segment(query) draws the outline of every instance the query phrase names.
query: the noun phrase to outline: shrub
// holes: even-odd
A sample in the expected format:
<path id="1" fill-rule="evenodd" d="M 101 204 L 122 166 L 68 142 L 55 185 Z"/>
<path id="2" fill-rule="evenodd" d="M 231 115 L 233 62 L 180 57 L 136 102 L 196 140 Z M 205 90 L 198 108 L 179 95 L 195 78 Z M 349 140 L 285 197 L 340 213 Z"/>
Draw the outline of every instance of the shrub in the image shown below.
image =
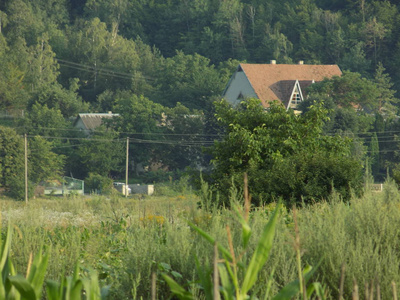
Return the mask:
<path id="1" fill-rule="evenodd" d="M 112 192 L 113 188 L 113 181 L 111 178 L 97 174 L 93 173 L 89 173 L 89 175 L 85 180 L 85 192 L 103 194 L 109 194 Z"/>

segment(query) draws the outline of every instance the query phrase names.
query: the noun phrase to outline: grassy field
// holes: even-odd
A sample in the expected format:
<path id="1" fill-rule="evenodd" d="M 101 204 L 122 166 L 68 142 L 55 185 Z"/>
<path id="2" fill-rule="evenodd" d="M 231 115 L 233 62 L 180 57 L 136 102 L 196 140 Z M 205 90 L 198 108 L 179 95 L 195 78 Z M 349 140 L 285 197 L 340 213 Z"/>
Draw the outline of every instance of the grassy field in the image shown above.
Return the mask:
<path id="1" fill-rule="evenodd" d="M 33 199 L 27 204 L 6 199 L 0 199 L 3 230 L 11 223 L 14 231 L 11 249 L 11 256 L 18 272 L 24 275 L 30 253 L 37 253 L 43 244 L 50 255 L 46 278 L 58 280 L 61 276 L 71 274 L 77 260 L 85 268 L 96 268 L 102 285 L 111 285 L 110 299 L 149 299 L 151 291 L 151 272 L 157 273 L 157 299 L 168 299 L 171 294 L 167 285 L 160 275 L 165 272 L 187 289 L 191 289 L 198 299 L 202 299 L 202 292 L 195 283 L 199 276 L 194 265 L 196 256 L 204 270 L 211 269 L 214 248 L 188 225 L 188 220 L 209 233 L 222 245 L 228 248 L 227 225 L 230 229 L 233 245 L 240 245 L 242 228 L 233 211 L 229 209 L 198 209 L 199 198 L 195 194 L 173 192 L 166 189 L 157 196 L 124 199 L 120 194 L 106 197 L 60 198 Z M 297 214 L 300 232 L 301 261 L 303 266 L 320 264 L 313 278 L 323 284 L 329 299 L 337 298 L 342 264 L 346 267 L 344 291 L 345 299 L 351 298 L 354 278 L 358 283 L 361 295 L 364 291 L 365 283 L 379 283 L 383 299 L 390 299 L 392 295 L 391 281 L 400 284 L 400 195 L 394 184 L 387 184 L 383 193 L 367 193 L 361 198 L 355 198 L 345 204 L 334 194 L 329 201 L 299 208 Z M 271 286 L 271 295 L 276 294 L 280 288 L 297 277 L 293 214 L 289 209 L 283 209 L 280 215 L 271 254 L 251 293 L 263 299 L 269 282 Z M 264 227 L 275 207 L 275 202 L 263 207 L 252 208 L 249 221 L 253 231 L 247 252 L 243 253 L 241 246 L 236 246 L 235 251 L 244 261 L 249 260 Z M 236 203 L 242 202 L 240 198 L 231 200 Z"/>

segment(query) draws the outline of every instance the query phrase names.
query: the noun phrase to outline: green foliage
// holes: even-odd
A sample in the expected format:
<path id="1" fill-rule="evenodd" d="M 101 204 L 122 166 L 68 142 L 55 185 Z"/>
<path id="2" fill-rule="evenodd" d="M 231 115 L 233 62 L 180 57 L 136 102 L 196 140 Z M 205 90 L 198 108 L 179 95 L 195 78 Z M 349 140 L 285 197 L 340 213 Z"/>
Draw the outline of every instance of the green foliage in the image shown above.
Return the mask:
<path id="1" fill-rule="evenodd" d="M 111 192 L 113 188 L 113 181 L 111 178 L 95 173 L 90 173 L 89 172 L 88 177 L 85 178 L 85 191 L 92 193 L 107 194 L 111 193 Z"/>
<path id="2" fill-rule="evenodd" d="M 42 86 L 47 85 L 51 85 L 55 83 L 59 74 L 58 69 L 59 67 L 55 59 L 55 54 L 49 44 L 49 38 L 47 34 L 43 34 L 38 40 L 36 45 L 32 45 L 28 50 L 29 56 L 29 67 L 27 70 L 25 79 L 26 83 L 30 86 L 30 91 L 35 91 Z"/>
<path id="3" fill-rule="evenodd" d="M 380 164 L 379 145 L 378 138 L 376 133 L 372 133 L 374 134 L 372 135 L 369 147 L 369 155 L 371 158 L 371 167 L 373 174 L 378 174 L 380 170 Z"/>
<path id="4" fill-rule="evenodd" d="M 81 295 L 82 286 L 82 282 L 79 278 L 79 264 L 76 265 L 73 275 L 66 277 L 60 282 L 49 280 L 46 283 L 47 294 L 50 300 L 66 299 L 67 300 L 78 299 Z"/>
<path id="5" fill-rule="evenodd" d="M 333 102 L 339 107 L 354 108 L 362 108 L 368 111 L 377 111 L 378 107 L 377 99 L 379 94 L 378 88 L 374 82 L 363 77 L 358 73 L 344 71 L 342 76 L 334 76 L 330 79 L 326 79 L 319 83 L 313 85 L 309 88 L 310 94 L 323 99 L 332 98 Z"/>
<path id="6" fill-rule="evenodd" d="M 58 83 L 47 85 L 40 86 L 32 96 L 30 103 L 30 107 L 37 103 L 40 105 L 47 105 L 48 108 L 53 109 L 59 110 L 65 118 L 68 118 L 74 116 L 79 112 L 88 110 L 89 105 L 81 100 L 83 99 L 78 96 L 77 91 L 78 87 L 77 80 L 73 79 L 72 78 L 69 89 L 64 88 L 63 86 Z"/>
<path id="7" fill-rule="evenodd" d="M 37 137 L 32 138 L 28 144 L 29 149 L 28 160 L 29 180 L 36 184 L 37 184 L 48 179 L 54 179 L 60 177 L 62 173 L 62 169 L 64 164 L 65 158 L 63 155 L 58 155 L 52 151 L 52 143 L 43 138 L 39 136 L 35 136 Z"/>
<path id="8" fill-rule="evenodd" d="M 204 114 L 198 110 L 191 110 L 180 103 L 177 103 L 177 105 L 170 109 L 165 109 L 165 124 L 163 132 L 165 133 L 165 137 L 170 143 L 170 145 L 164 145 L 162 149 L 159 150 L 158 156 L 165 166 L 168 166 L 168 170 L 182 170 L 188 167 L 195 167 L 203 164 L 203 159 L 204 157 L 202 149 L 204 137 Z"/>
<path id="9" fill-rule="evenodd" d="M 4 127 L 0 127 L 0 185 L 13 193 L 16 193 L 20 191 L 19 187 L 22 187 L 24 170 L 24 149 L 23 138 L 21 137 L 12 129 Z"/>
<path id="10" fill-rule="evenodd" d="M 203 115 L 206 133 L 215 134 L 217 130 L 212 121 L 214 113 L 211 103 L 222 91 L 238 62 L 263 63 L 274 58 L 280 63 L 292 63 L 301 59 L 307 64 L 338 64 L 346 72 L 342 77 L 324 81 L 323 86 L 313 85 L 309 100 L 323 100 L 334 109 L 324 129 L 328 131 L 368 131 L 371 119 L 365 114 L 372 112 L 382 114 L 387 118 L 394 118 L 398 107 L 396 91 L 400 84 L 399 35 L 396 29 L 399 17 L 399 4 L 388 1 L 360 1 L 352 3 L 343 0 L 259 1 L 228 0 L 223 2 L 215 0 L 172 1 L 146 0 L 141 1 L 113 0 L 68 1 L 62 0 L 5 0 L 0 3 L 0 109 L 20 115 L 37 114 L 36 104 L 60 111 L 64 118 L 74 117 L 78 112 L 124 110 L 118 99 L 134 97 L 147 99 L 177 110 L 169 111 L 170 121 L 176 123 L 174 130 L 169 127 L 169 133 L 177 134 L 202 132 L 201 123 L 178 117 L 183 110 L 178 103 L 190 109 L 190 114 Z M 200 146 L 173 146 L 163 149 L 152 144 L 150 151 L 155 159 L 150 158 L 143 145 L 132 145 L 139 161 L 144 161 L 145 165 L 165 158 L 165 164 L 174 170 L 191 165 L 200 152 Z M 136 133 L 142 133 L 140 123 L 133 126 L 120 126 L 131 129 Z M 156 133 L 168 131 L 146 125 L 146 130 Z M 390 162 L 387 154 L 381 164 L 392 165 L 397 161 Z M 187 140 L 196 144 L 199 138 L 193 135 Z M 158 108 L 154 104 L 155 120 L 159 120 Z M 364 112 L 354 112 L 352 107 L 363 107 Z M 68 164 L 67 172 L 79 173 Z M 69 156 L 72 160 L 75 153 L 71 146 Z M 172 139 L 174 143 L 183 143 L 182 139 Z M 148 134 L 136 138 L 148 139 Z M 201 158 L 196 164 L 204 163 Z"/>
<path id="11" fill-rule="evenodd" d="M 124 146 L 124 141 L 117 138 L 118 134 L 104 126 L 100 126 L 97 130 L 90 135 L 87 140 L 82 141 L 78 147 L 77 154 L 79 158 L 79 176 L 84 177 L 89 173 L 95 173 L 101 176 L 108 177 L 112 171 L 117 172 L 121 170 L 126 153 Z"/>
<path id="12" fill-rule="evenodd" d="M 7 46 L 7 42 L 4 37 L 4 36 L 0 34 L 0 109 L 20 109 L 25 107 L 27 103 L 27 99 L 28 95 L 23 88 L 23 81 L 25 73 L 22 69 L 12 58 L 12 50 Z"/>
<path id="13" fill-rule="evenodd" d="M 248 172 L 250 178 L 250 191 L 257 204 L 275 197 L 284 197 L 284 200 L 297 202 L 319 200 L 327 197 L 333 189 L 337 189 L 348 200 L 351 190 L 359 191 L 361 181 L 361 164 L 355 159 L 350 156 L 350 140 L 336 136 L 322 135 L 322 128 L 327 112 L 321 105 L 316 104 L 304 115 L 298 116 L 277 104 L 273 104 L 268 112 L 264 111 L 258 100 L 251 99 L 242 103 L 238 109 L 232 108 L 225 102 L 217 102 L 217 119 L 224 128 L 227 134 L 223 141 L 216 143 L 213 149 L 214 158 L 213 163 L 215 168 L 212 175 L 217 189 L 226 194 L 233 181 L 236 184 L 240 183 L 242 172 Z"/>
<path id="14" fill-rule="evenodd" d="M 210 64 L 210 60 L 198 54 L 192 55 L 186 55 L 180 51 L 174 56 L 161 61 L 157 69 L 158 73 L 164 75 L 159 77 L 156 83 L 158 87 L 154 98 L 164 105 L 170 107 L 174 106 L 178 102 L 191 109 L 203 109 L 205 105 L 205 101 L 211 96 L 216 95 L 221 93 L 226 83 L 220 80 L 218 71 Z"/>
<path id="15" fill-rule="evenodd" d="M 49 257 L 49 253 L 43 254 L 42 247 L 32 260 L 32 253 L 28 266 L 26 278 L 16 273 L 10 256 L 11 246 L 11 238 L 12 230 L 10 224 L 4 240 L 1 241 L 1 258 L 0 271 L 2 275 L 0 282 L 0 294 L 2 299 L 11 299 L 32 300 L 41 299 Z M 83 291 L 86 295 L 85 299 L 106 299 L 108 292 L 108 287 L 104 287 L 100 288 L 96 271 L 90 271 L 90 277 L 79 278 L 79 267 L 78 263 L 73 277 L 67 277 L 62 279 L 60 283 L 53 281 L 46 281 L 48 296 L 50 300 L 72 299 L 82 299 Z"/>
<path id="16" fill-rule="evenodd" d="M 0 127 L 0 186 L 6 189 L 11 197 L 18 199 L 23 199 L 25 191 L 24 186 L 25 185 L 24 178 L 24 143 L 23 138 L 12 129 L 4 127 Z M 29 189 L 31 194 L 33 186 L 44 180 L 56 178 L 60 175 L 64 162 L 64 156 L 58 155 L 52 151 L 52 143 L 39 136 L 28 139 L 28 169 Z"/>
<path id="17" fill-rule="evenodd" d="M 134 139 L 138 141 L 145 140 L 160 139 L 159 135 L 152 135 L 163 132 L 162 126 L 158 126 L 163 123 L 163 117 L 164 109 L 162 105 L 153 102 L 143 96 L 139 97 L 135 95 L 126 93 L 118 95 L 120 96 L 115 99 L 113 110 L 114 111 L 120 114 L 120 117 L 113 119 L 112 128 L 117 132 L 121 132 L 123 137 L 127 137 L 125 133 L 135 133 Z M 138 163 L 143 163 L 145 166 L 149 164 L 153 156 L 147 143 L 135 143 L 130 145 L 130 157 L 134 162 L 136 167 Z M 157 148 L 157 145 L 151 147 Z"/>
<path id="18" fill-rule="evenodd" d="M 396 91 L 392 90 L 393 84 L 389 75 L 383 72 L 386 70 L 380 62 L 377 67 L 376 72 L 374 78 L 375 83 L 376 83 L 379 94 L 377 99 L 378 103 L 378 112 L 387 116 L 393 116 L 393 114 L 396 114 L 396 110 L 395 105 L 399 101 L 395 96 L 395 92 Z"/>
<path id="19" fill-rule="evenodd" d="M 48 108 L 47 104 L 43 105 L 35 103 L 28 114 L 27 113 L 21 121 L 20 119 L 20 126 L 23 128 L 22 132 L 32 135 L 39 135 L 56 137 L 57 136 L 63 136 L 64 132 L 62 134 L 59 129 L 65 128 L 67 127 L 67 123 L 62 114 L 60 110 L 55 108 Z"/>
<path id="20" fill-rule="evenodd" d="M 254 180 L 255 190 L 259 192 L 262 199 L 276 198 L 283 197 L 287 203 L 312 202 L 324 199 L 328 199 L 332 192 L 336 191 L 342 196 L 344 200 L 349 200 L 352 193 L 360 193 L 362 190 L 362 176 L 360 162 L 354 159 L 350 159 L 346 156 L 334 154 L 324 151 L 315 151 L 314 153 L 300 152 L 287 158 L 275 164 L 267 174 L 264 170 L 253 173 L 253 176 L 261 177 L 263 173 L 266 179 L 260 180 Z"/>
<path id="21" fill-rule="evenodd" d="M 354 45 L 350 48 L 348 52 L 344 53 L 342 58 L 338 62 L 339 66 L 344 70 L 354 72 L 356 72 L 361 74 L 366 77 L 369 73 L 371 68 L 371 60 L 367 59 L 365 51 L 365 43 L 360 41 Z"/>
<path id="22" fill-rule="evenodd" d="M 196 260 L 196 268 L 200 278 L 200 283 L 206 299 L 212 299 L 219 298 L 221 293 L 226 300 L 235 299 L 249 299 L 255 297 L 248 295 L 257 281 L 259 272 L 261 271 L 269 256 L 273 243 L 278 215 L 281 210 L 281 205 L 278 204 L 270 219 L 263 229 L 255 250 L 247 265 L 242 259 L 247 251 L 249 239 L 252 232 L 248 222 L 248 210 L 242 215 L 236 207 L 237 217 L 242 227 L 242 243 L 243 253 L 237 258 L 234 250 L 240 246 L 234 247 L 229 226 L 227 228 L 227 232 L 230 250 L 229 250 L 218 244 L 215 239 L 198 227 L 191 223 L 188 224 L 200 235 L 209 242 L 214 245 L 214 266 L 213 283 L 209 274 L 205 274 L 197 259 Z M 287 299 L 295 297 L 299 294 L 303 297 L 302 291 L 315 271 L 310 267 L 304 270 L 302 275 L 301 265 L 299 271 L 301 275 L 299 278 L 283 287 L 272 299 Z M 164 272 L 163 277 L 171 289 L 171 292 L 180 299 L 195 299 L 192 293 L 188 292 L 182 287 L 172 278 Z M 315 283 L 307 290 L 308 298 L 317 290 L 316 294 L 320 294 L 321 287 L 319 283 Z M 222 262 L 218 263 L 218 250 L 222 254 L 223 258 Z M 220 276 L 221 286 L 215 279 Z M 269 288 L 264 297 L 269 298 Z"/>
<path id="23" fill-rule="evenodd" d="M 113 106 L 113 111 L 118 112 L 121 116 L 110 121 L 110 126 L 123 137 L 130 136 L 130 160 L 134 162 L 136 176 L 138 176 L 139 170 L 138 165 L 139 163 L 151 170 L 152 166 L 167 169 L 171 171 L 182 170 L 188 166 L 195 166 L 201 163 L 203 158 L 202 151 L 203 116 L 202 112 L 195 110 L 191 110 L 179 103 L 171 109 L 154 102 L 143 96 L 138 97 L 126 92 L 124 93 L 118 93 Z"/>
<path id="24" fill-rule="evenodd" d="M 69 284 L 64 281 L 65 277 L 75 277 L 77 261 L 88 268 L 79 267 L 79 272 L 83 277 L 91 273 L 87 269 L 96 268 L 101 286 L 111 285 L 109 292 L 111 299 L 147 299 L 151 298 L 151 272 L 157 273 L 157 298 L 168 298 L 171 291 L 160 273 L 167 272 L 186 292 L 189 288 L 194 299 L 204 299 L 206 291 L 198 288 L 212 279 L 213 244 L 187 225 L 188 220 L 204 231 L 230 253 L 226 227 L 229 226 L 235 255 L 247 267 L 256 249 L 267 222 L 271 218 L 276 207 L 276 202 L 260 207 L 251 207 L 248 222 L 251 233 L 244 256 L 243 226 L 234 210 L 212 208 L 207 211 L 196 208 L 197 196 L 188 194 L 179 196 L 175 193 L 167 196 L 147 197 L 143 200 L 133 199 L 121 199 L 118 195 L 103 197 L 98 196 L 66 199 L 55 198 L 37 199 L 26 204 L 2 198 L 2 220 L 13 220 L 9 230 L 13 232 L 12 260 L 15 272 L 10 275 L 26 274 L 28 257 L 33 253 L 38 253 L 41 245 L 50 245 L 44 253 L 49 255 L 46 277 L 46 287 L 49 279 L 56 280 L 66 288 Z M 297 210 L 297 216 L 300 241 L 301 267 L 303 271 L 309 271 L 308 265 L 317 267 L 311 280 L 319 280 L 326 293 L 325 299 L 338 299 L 338 287 L 341 265 L 346 264 L 344 298 L 351 298 L 353 279 L 358 282 L 360 294 L 364 294 L 364 283 L 379 279 L 382 299 L 392 299 L 391 281 L 399 282 L 400 277 L 397 271 L 400 259 L 398 252 L 399 242 L 397 229 L 400 225 L 399 194 L 396 186 L 391 182 L 386 182 L 382 193 L 367 192 L 360 198 L 354 197 L 347 203 L 341 201 L 340 195 L 334 193 L 328 201 L 302 207 Z M 299 278 L 296 255 L 293 246 L 294 217 L 289 209 L 282 208 L 276 224 L 273 244 L 267 262 L 258 273 L 258 278 L 249 294 L 262 300 L 267 293 L 271 297 Z M 239 283 L 243 282 L 244 272 L 238 271 Z M 70 285 L 71 290 L 75 285 L 75 279 Z M 164 269 L 157 268 L 162 262 Z M 3 242 L 6 236 L 3 228 Z"/>

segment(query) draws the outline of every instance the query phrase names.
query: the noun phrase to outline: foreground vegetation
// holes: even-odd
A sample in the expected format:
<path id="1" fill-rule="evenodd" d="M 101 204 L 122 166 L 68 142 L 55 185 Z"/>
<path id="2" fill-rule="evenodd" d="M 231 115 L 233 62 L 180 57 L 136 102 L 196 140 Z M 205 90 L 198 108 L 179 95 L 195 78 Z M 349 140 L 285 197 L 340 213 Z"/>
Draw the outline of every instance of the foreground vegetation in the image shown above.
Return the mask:
<path id="1" fill-rule="evenodd" d="M 38 253 L 41 247 L 45 246 L 44 251 L 49 257 L 46 279 L 57 280 L 66 275 L 72 275 L 77 261 L 82 267 L 81 272 L 91 268 L 98 271 L 101 286 L 110 285 L 110 299 L 149 299 L 151 292 L 151 273 L 157 274 L 157 299 L 167 299 L 172 293 L 161 275 L 165 273 L 200 299 L 202 293 L 198 285 L 199 275 L 195 267 L 195 256 L 204 270 L 212 267 L 213 246 L 188 226 L 188 220 L 214 237 L 223 246 L 229 249 L 226 226 L 229 226 L 233 245 L 237 245 L 235 252 L 238 258 L 243 250 L 241 241 L 242 227 L 235 217 L 236 213 L 227 209 L 199 209 L 197 203 L 202 198 L 189 194 L 184 195 L 170 192 L 168 196 L 160 196 L 141 199 L 127 199 L 117 196 L 109 197 L 36 199 L 27 204 L 5 199 L 1 200 L 2 219 L 4 232 L 9 221 L 13 224 L 13 238 L 10 255 L 17 273 L 25 274 L 29 256 Z M 391 282 L 400 283 L 398 268 L 400 263 L 398 226 L 400 226 L 400 194 L 394 184 L 388 183 L 382 193 L 367 193 L 361 198 L 353 198 L 346 204 L 335 194 L 326 202 L 305 206 L 297 210 L 297 215 L 303 268 L 320 264 L 312 280 L 321 282 L 329 298 L 337 298 L 342 264 L 346 266 L 344 293 L 345 298 L 350 297 L 353 286 L 353 278 L 357 280 L 362 295 L 365 283 L 379 282 L 383 300 L 390 298 L 392 293 Z M 295 247 L 293 213 L 288 209 L 282 209 L 276 225 L 275 239 L 266 266 L 260 270 L 258 279 L 250 293 L 262 298 L 270 285 L 270 295 L 274 295 L 286 284 L 298 278 L 298 273 Z M 252 209 L 249 218 L 252 233 L 246 254 L 242 258 L 246 265 L 251 257 L 266 223 L 275 208 L 275 203 L 267 206 Z M 232 203 L 240 202 L 242 198 L 232 196 Z M 239 271 L 238 276 L 240 280 L 244 275 Z"/>

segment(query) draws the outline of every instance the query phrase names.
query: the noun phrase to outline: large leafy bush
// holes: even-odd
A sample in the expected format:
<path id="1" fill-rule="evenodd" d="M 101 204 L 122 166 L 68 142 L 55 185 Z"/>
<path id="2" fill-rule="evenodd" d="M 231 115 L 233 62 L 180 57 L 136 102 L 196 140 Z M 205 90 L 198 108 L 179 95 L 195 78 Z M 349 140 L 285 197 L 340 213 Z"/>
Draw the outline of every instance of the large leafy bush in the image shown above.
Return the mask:
<path id="1" fill-rule="evenodd" d="M 265 199 L 270 200 L 282 196 L 286 201 L 293 202 L 318 200 L 328 197 L 332 189 L 336 189 L 344 198 L 348 199 L 352 190 L 359 192 L 361 188 L 361 163 L 351 156 L 351 140 L 337 136 L 330 136 L 322 134 L 322 129 L 324 122 L 327 118 L 327 111 L 321 104 L 315 104 L 304 115 L 295 115 L 293 111 L 287 111 L 283 106 L 276 103 L 272 103 L 267 113 L 256 98 L 242 102 L 236 109 L 224 101 L 216 103 L 217 120 L 224 129 L 226 134 L 223 140 L 215 144 L 213 148 L 214 160 L 213 179 L 216 187 L 226 199 L 232 184 L 239 186 L 243 172 L 248 172 L 250 180 L 250 191 L 257 205 Z"/>

